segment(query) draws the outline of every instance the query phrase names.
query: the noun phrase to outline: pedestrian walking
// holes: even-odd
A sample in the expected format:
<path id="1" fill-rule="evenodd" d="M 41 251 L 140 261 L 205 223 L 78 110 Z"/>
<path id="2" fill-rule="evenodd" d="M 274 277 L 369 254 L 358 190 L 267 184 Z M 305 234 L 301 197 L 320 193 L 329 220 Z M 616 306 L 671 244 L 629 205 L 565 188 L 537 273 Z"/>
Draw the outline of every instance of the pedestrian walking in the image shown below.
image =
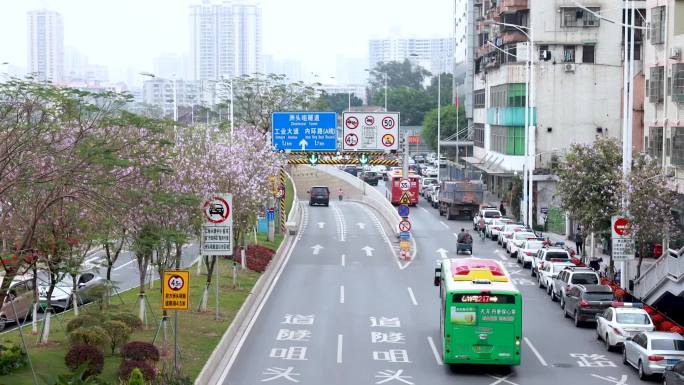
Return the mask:
<path id="1" fill-rule="evenodd" d="M 580 226 L 578 226 L 575 233 L 575 241 L 576 245 L 577 253 L 580 256 L 584 256 L 585 249 L 583 248 L 584 238 L 582 230 Z"/>
<path id="2" fill-rule="evenodd" d="M 502 216 L 506 216 L 506 211 L 503 200 L 500 203 L 499 210 Z"/>
<path id="3" fill-rule="evenodd" d="M 340 187 L 338 190 L 338 197 L 339 201 L 342 201 L 343 199 L 343 194 L 344 196 L 343 189 Z"/>

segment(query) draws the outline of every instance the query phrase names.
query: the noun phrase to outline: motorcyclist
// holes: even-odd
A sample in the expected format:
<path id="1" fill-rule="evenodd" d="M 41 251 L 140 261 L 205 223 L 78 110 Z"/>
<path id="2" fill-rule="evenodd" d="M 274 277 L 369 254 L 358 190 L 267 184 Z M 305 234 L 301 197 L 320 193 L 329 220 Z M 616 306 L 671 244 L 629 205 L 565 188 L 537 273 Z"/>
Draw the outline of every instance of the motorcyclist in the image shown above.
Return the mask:
<path id="1" fill-rule="evenodd" d="M 486 227 L 486 223 L 484 218 L 482 217 L 480 217 L 478 223 L 478 231 L 480 232 L 484 232 Z"/>
<path id="2" fill-rule="evenodd" d="M 460 233 L 458 234 L 457 238 L 457 242 L 460 243 L 465 243 L 464 240 L 466 233 L 464 228 L 462 228 Z"/>

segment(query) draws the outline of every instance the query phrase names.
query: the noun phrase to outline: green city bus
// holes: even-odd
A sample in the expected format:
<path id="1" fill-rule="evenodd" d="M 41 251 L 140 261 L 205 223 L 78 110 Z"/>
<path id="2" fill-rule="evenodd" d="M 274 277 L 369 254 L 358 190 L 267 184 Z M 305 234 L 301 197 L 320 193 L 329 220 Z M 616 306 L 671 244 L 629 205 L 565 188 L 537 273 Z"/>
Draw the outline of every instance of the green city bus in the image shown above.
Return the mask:
<path id="1" fill-rule="evenodd" d="M 442 342 L 442 359 L 445 364 L 519 365 L 521 357 L 522 323 L 522 299 L 519 291 L 510 281 L 509 277 L 502 265 L 494 260 L 471 258 L 464 259 L 444 259 L 435 270 L 434 285 L 440 287 L 440 331 Z"/>

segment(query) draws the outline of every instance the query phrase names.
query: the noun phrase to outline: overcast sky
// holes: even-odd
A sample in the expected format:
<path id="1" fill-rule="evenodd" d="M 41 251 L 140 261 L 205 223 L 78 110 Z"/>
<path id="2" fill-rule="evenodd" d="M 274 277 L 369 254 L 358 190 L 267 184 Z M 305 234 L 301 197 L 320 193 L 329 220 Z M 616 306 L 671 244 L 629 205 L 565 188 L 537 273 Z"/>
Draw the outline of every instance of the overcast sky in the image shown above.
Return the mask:
<path id="1" fill-rule="evenodd" d="M 58 11 L 64 19 L 65 45 L 74 46 L 89 58 L 89 63 L 109 66 L 111 80 L 126 80 L 126 71 L 152 70 L 153 59 L 161 53 L 184 53 L 188 52 L 189 4 L 197 4 L 201 0 L 0 0 L 0 62 L 8 62 L 13 66 L 26 67 L 26 50 L 27 42 L 26 13 L 30 10 L 46 8 Z M 279 58 L 293 58 L 301 61 L 307 71 L 312 71 L 324 77 L 335 76 L 335 56 L 367 57 L 368 38 L 379 38 L 399 34 L 404 37 L 448 37 L 452 32 L 452 0 L 320 0 L 260 0 L 263 11 L 263 52 Z"/>

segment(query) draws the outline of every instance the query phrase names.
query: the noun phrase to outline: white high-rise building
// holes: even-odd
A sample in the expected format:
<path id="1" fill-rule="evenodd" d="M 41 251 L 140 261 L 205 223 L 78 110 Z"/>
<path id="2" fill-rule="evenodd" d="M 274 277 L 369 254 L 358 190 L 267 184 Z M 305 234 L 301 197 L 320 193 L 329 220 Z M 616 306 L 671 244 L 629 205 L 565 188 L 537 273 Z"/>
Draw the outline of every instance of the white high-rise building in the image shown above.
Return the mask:
<path id="1" fill-rule="evenodd" d="M 224 1 L 220 3 L 204 0 L 202 4 L 190 6 L 191 44 L 191 50 L 194 79 L 199 80 L 215 80 L 223 76 L 236 76 L 263 71 L 262 42 L 262 13 L 260 5 L 241 1 Z"/>
<path id="2" fill-rule="evenodd" d="M 49 10 L 37 10 L 27 12 L 28 62 L 29 72 L 38 74 L 39 79 L 46 80 L 61 81 L 64 77 L 64 30 L 62 16 L 57 12 Z"/>
<path id="3" fill-rule="evenodd" d="M 420 39 L 411 38 L 407 39 L 393 39 L 373 39 L 369 40 L 369 62 L 370 68 L 373 68 L 379 63 L 395 61 L 403 61 L 408 58 L 413 64 L 419 65 L 434 74 L 443 73 L 451 73 L 453 69 L 452 62 L 454 54 L 454 39 L 446 38 Z"/>

